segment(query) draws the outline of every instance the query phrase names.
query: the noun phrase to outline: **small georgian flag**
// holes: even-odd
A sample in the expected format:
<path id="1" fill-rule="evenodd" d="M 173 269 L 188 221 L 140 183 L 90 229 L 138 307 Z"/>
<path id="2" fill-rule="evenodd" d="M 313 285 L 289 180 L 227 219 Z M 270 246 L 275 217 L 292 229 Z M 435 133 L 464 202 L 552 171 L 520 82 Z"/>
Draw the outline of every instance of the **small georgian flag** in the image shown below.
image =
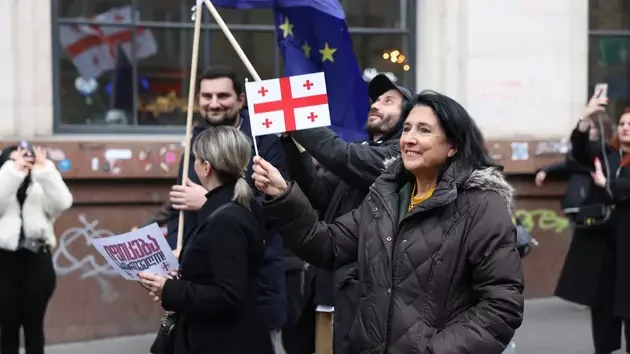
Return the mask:
<path id="1" fill-rule="evenodd" d="M 257 136 L 282 133 L 313 128 L 331 126 L 331 121 L 324 72 L 315 73 L 246 83 L 246 91 L 252 135 Z"/>

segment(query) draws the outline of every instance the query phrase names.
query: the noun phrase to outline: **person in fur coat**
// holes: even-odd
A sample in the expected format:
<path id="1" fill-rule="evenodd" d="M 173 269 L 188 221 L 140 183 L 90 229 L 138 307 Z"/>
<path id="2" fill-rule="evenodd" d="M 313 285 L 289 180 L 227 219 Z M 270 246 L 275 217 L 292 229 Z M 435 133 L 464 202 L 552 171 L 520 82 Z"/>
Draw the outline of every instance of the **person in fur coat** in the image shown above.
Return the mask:
<path id="1" fill-rule="evenodd" d="M 57 245 L 53 227 L 54 222 L 63 212 L 71 207 L 73 198 L 69 190 L 52 161 L 48 160 L 44 151 L 38 147 L 23 146 L 11 146 L 4 149 L 0 156 L 0 270 L 0 349 L 1 354 L 18 354 L 20 345 L 19 332 L 23 329 L 26 354 L 43 354 L 45 342 L 44 333 L 44 318 L 48 303 L 55 289 L 56 277 L 52 262 L 51 249 Z"/>

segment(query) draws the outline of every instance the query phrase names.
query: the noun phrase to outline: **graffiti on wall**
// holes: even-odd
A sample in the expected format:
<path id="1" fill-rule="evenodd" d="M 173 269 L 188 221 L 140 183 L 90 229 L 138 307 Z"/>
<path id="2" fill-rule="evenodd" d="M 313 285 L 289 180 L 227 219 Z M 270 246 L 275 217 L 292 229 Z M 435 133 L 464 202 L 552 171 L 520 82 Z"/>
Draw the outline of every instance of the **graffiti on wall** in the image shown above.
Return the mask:
<path id="1" fill-rule="evenodd" d="M 119 276 L 117 272 L 103 260 L 97 261 L 95 256 L 96 252 L 92 248 L 92 240 L 97 238 L 113 236 L 116 234 L 111 231 L 106 229 L 97 229 L 99 220 L 89 221 L 84 214 L 79 214 L 78 219 L 79 226 L 69 228 L 63 232 L 59 238 L 58 246 L 53 253 L 53 263 L 57 274 L 61 276 L 66 276 L 75 273 L 80 273 L 80 279 L 92 279 L 96 280 L 100 288 L 101 296 L 102 301 L 112 302 L 118 298 L 119 294 L 114 287 L 110 278 L 114 276 Z"/>
<path id="2" fill-rule="evenodd" d="M 519 209 L 514 213 L 516 217 L 520 218 L 524 227 L 530 232 L 534 229 L 551 232 L 559 234 L 565 232 L 569 227 L 569 221 L 562 213 L 549 209 L 534 209 L 530 210 L 524 209 Z"/>

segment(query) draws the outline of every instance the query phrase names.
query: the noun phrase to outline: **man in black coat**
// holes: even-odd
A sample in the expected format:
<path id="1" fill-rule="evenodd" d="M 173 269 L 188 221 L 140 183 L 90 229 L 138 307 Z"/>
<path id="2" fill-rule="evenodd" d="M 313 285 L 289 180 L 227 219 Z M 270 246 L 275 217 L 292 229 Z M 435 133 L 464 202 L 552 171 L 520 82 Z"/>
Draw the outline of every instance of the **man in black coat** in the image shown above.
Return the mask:
<path id="1" fill-rule="evenodd" d="M 371 140 L 349 144 L 328 128 L 318 128 L 292 132 L 290 136 L 304 148 L 305 152 L 301 153 L 291 139 L 284 135 L 283 145 L 289 173 L 308 197 L 312 206 L 318 210 L 323 221 L 330 222 L 357 207 L 364 199 L 370 186 L 382 172 L 384 160 L 400 156 L 399 141 L 402 123 L 400 119 L 403 105 L 413 97 L 411 91 L 395 84 L 385 75 L 381 74 L 373 78 L 368 87 L 368 92 L 373 103 L 369 112 L 365 128 Z M 289 322 L 282 333 L 287 354 L 331 353 L 328 348 L 332 343 L 332 338 L 325 333 L 332 328 L 332 315 L 334 311 L 334 354 L 342 354 L 347 351 L 342 346 L 343 338 L 347 335 L 353 320 L 358 297 L 356 265 L 347 266 L 334 273 L 306 265 L 292 264 L 292 268 L 287 269 L 287 284 L 300 284 L 295 288 L 287 288 L 289 304 Z M 326 172 L 318 176 L 313 165 L 312 158 L 316 159 Z M 313 338 L 316 325 L 319 338 Z M 317 343 L 315 348 L 311 347 L 313 342 Z"/>
<path id="2" fill-rule="evenodd" d="M 243 108 L 245 97 L 242 83 L 231 69 L 220 67 L 208 68 L 199 78 L 197 88 L 200 114 L 203 119 L 193 130 L 191 144 L 201 132 L 212 126 L 221 125 L 229 125 L 239 128 L 242 132 L 251 137 L 251 130 L 247 110 Z M 282 238 L 276 233 L 270 230 L 267 242 L 263 269 L 259 283 L 258 306 L 263 319 L 272 333 L 280 330 L 286 321 L 286 296 Z M 182 187 L 183 163 L 183 156 L 179 168 L 177 185 L 173 186 L 170 196 L 172 207 L 171 218 L 168 224 L 168 240 L 171 247 L 176 248 L 178 228 L 178 210 L 184 210 L 184 240 L 197 225 L 198 211 L 206 201 L 206 190 L 199 185 L 199 180 L 194 170 L 194 157 L 191 153 L 187 182 Z M 256 137 L 259 154 L 281 171 L 287 179 L 281 142 L 278 137 L 274 135 Z M 251 161 L 246 175 L 248 183 L 253 186 Z M 253 188 L 256 198 L 260 200 L 264 197 L 257 189 Z"/>

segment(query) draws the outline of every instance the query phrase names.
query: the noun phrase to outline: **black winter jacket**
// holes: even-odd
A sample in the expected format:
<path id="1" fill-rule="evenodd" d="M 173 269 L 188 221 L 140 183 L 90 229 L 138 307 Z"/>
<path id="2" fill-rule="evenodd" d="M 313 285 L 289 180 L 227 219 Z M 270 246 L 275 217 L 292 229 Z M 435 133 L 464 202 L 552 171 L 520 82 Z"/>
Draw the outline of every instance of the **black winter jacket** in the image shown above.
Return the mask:
<path id="1" fill-rule="evenodd" d="M 452 163 L 445 172 L 431 197 L 407 212 L 412 183 L 400 159 L 370 187 L 370 192 L 360 207 L 330 223 L 321 222 L 298 186 L 292 183 L 285 194 L 263 204 L 266 215 L 291 249 L 303 259 L 321 268 L 335 269 L 358 260 L 359 285 L 362 292 L 348 341 L 351 353 L 374 354 L 397 354 L 422 353 L 441 354 L 470 353 L 501 354 L 521 323 L 524 309 L 523 280 L 520 257 L 515 247 L 515 229 L 510 213 L 513 203 L 513 189 L 495 168 L 472 171 Z"/>
<path id="2" fill-rule="evenodd" d="M 333 222 L 336 218 L 349 212 L 359 206 L 369 191 L 369 187 L 382 173 L 385 162 L 399 156 L 400 126 L 396 126 L 390 133 L 376 141 L 372 140 L 363 142 L 347 143 L 331 130 L 327 128 L 310 129 L 291 133 L 292 137 L 302 145 L 307 152 L 301 153 L 290 139 L 283 140 L 284 153 L 291 177 L 301 188 L 324 222 Z M 346 354 L 345 341 L 351 327 L 359 297 L 357 266 L 354 262 L 334 272 L 318 268 L 314 266 L 309 267 L 304 276 L 304 299 L 312 298 L 312 302 L 319 305 L 335 306 L 335 314 L 334 349 L 336 354 Z M 315 157 L 326 171 L 319 177 L 313 166 L 311 157 Z M 310 305 L 309 301 L 304 301 L 301 306 Z M 303 308 L 297 309 L 300 314 Z M 289 317 L 298 318 L 294 315 Z"/>

